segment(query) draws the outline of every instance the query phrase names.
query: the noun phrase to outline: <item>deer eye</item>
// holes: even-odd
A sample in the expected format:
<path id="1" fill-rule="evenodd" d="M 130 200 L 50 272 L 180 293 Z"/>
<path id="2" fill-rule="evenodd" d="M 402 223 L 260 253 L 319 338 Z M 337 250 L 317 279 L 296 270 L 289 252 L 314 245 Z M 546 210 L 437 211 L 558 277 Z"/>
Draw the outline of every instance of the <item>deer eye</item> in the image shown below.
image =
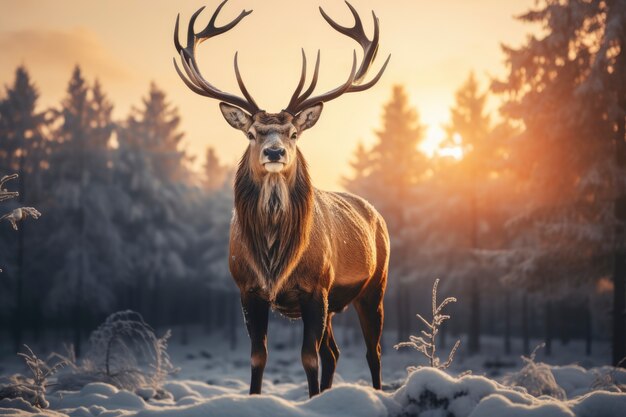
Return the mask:
<path id="1" fill-rule="evenodd" d="M 250 140 L 255 140 L 255 137 L 253 133 L 249 132 L 247 134 L 247 138 Z"/>
<path id="2" fill-rule="evenodd" d="M 297 132 L 293 132 L 295 133 L 292 133 L 291 138 L 292 139 L 294 140 L 297 139 Z"/>

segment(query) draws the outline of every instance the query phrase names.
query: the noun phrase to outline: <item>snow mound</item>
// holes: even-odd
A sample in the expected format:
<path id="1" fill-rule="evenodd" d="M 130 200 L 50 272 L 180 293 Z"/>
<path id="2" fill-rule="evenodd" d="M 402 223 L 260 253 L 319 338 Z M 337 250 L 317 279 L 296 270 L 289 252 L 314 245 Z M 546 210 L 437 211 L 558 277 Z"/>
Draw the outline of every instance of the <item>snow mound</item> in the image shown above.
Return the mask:
<path id="1" fill-rule="evenodd" d="M 245 382 L 228 379 L 229 383 L 213 385 L 198 381 L 184 380 L 171 380 L 163 384 L 164 395 L 155 398 L 142 390 L 132 392 L 104 383 L 91 383 L 76 391 L 58 391 L 48 396 L 52 410 L 38 410 L 19 399 L 0 401 L 0 416 L 103 417 L 209 417 L 213 416 L 332 417 L 410 417 L 414 416 L 431 417 L 613 417 L 626 415 L 626 394 L 615 391 L 626 377 L 626 372 L 612 368 L 587 370 L 573 365 L 549 369 L 555 382 L 570 399 L 560 399 L 545 395 L 532 396 L 525 387 L 507 386 L 482 376 L 453 377 L 443 371 L 425 367 L 412 370 L 398 391 L 387 393 L 373 390 L 368 386 L 351 383 L 339 383 L 333 388 L 311 399 L 306 397 L 306 384 L 277 384 L 267 381 L 264 395 L 248 396 Z M 598 389 L 599 385 L 605 384 L 608 389 Z"/>
<path id="2" fill-rule="evenodd" d="M 230 416 L 251 417 L 262 416 L 285 417 L 291 416 L 304 417 L 343 417 L 350 416 L 373 417 L 384 417 L 388 415 L 387 409 L 375 392 L 371 389 L 356 385 L 343 385 L 323 393 L 309 400 L 298 402 L 288 401 L 279 397 L 267 395 L 252 396 L 239 394 L 221 395 L 203 401 L 190 406 L 174 410 L 168 407 L 157 409 L 145 410 L 137 414 L 137 417 L 153 417 L 174 415 L 183 417 L 218 416 Z"/>
<path id="3" fill-rule="evenodd" d="M 391 395 L 401 408 L 400 412 L 390 413 L 390 415 L 407 416 L 422 416 L 472 417 L 485 416 L 527 417 L 613 417 L 626 415 L 626 394 L 606 391 L 593 391 L 566 401 L 547 395 L 534 396 L 529 394 L 525 388 L 505 386 L 481 376 L 467 376 L 456 378 L 433 368 L 420 368 L 410 374 L 405 385 Z M 551 376 L 553 381 L 561 381 L 568 389 L 564 389 L 555 384 L 561 391 L 571 393 L 582 390 L 585 383 L 588 392 L 591 388 L 594 374 L 576 366 L 567 367 L 557 367 L 555 373 L 558 377 Z M 548 369 L 541 369 L 541 378 L 545 377 Z"/>

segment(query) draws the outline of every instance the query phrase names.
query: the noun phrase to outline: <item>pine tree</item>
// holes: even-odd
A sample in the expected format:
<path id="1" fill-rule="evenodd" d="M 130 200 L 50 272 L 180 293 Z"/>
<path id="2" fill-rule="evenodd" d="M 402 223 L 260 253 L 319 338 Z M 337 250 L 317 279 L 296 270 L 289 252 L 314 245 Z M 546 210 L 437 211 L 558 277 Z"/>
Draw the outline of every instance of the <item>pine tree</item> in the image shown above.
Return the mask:
<path id="1" fill-rule="evenodd" d="M 390 281 L 390 289 L 396 296 L 398 323 L 398 341 L 407 340 L 411 328 L 409 307 L 410 293 L 408 289 L 408 283 L 411 279 L 415 266 L 413 262 L 415 249 L 411 247 L 409 215 L 414 201 L 414 189 L 428 168 L 428 160 L 418 149 L 418 145 L 424 138 L 424 128 L 420 123 L 417 110 L 411 107 L 405 89 L 399 85 L 393 87 L 391 100 L 383 107 L 382 129 L 376 132 L 378 139 L 366 157 L 363 146 L 357 148 L 354 177 L 344 181 L 346 188 L 369 200 L 381 212 L 387 223 L 391 237 L 393 255 L 390 266 L 391 274 L 399 278 Z M 392 282 L 397 282 L 395 289 Z"/>
<path id="2" fill-rule="evenodd" d="M 477 187 L 486 180 L 490 171 L 488 165 L 493 159 L 493 147 L 490 141 L 490 135 L 491 125 L 489 116 L 485 114 L 486 93 L 480 93 L 478 84 L 472 71 L 466 81 L 456 93 L 455 98 L 455 105 L 451 110 L 450 124 L 445 128 L 450 142 L 456 137 L 460 136 L 464 151 L 463 157 L 457 166 L 467 180 L 461 183 L 461 193 L 465 198 L 464 206 L 470 209 L 465 217 L 468 221 L 467 229 L 468 233 L 467 246 L 470 251 L 479 249 L 480 245 L 478 227 L 480 219 Z M 481 279 L 478 268 L 471 268 L 466 279 L 469 289 L 471 306 L 468 314 L 469 326 L 469 337 L 468 346 L 470 353 L 478 353 L 480 349 L 481 317 L 481 290 L 480 285 Z"/>
<path id="3" fill-rule="evenodd" d="M 352 173 L 352 177 L 343 177 L 342 182 L 344 186 L 357 194 L 368 194 L 368 184 L 369 184 L 372 165 L 371 156 L 369 151 L 360 140 L 353 154 L 352 160 L 349 163 Z"/>
<path id="4" fill-rule="evenodd" d="M 614 278 L 613 335 L 613 359 L 616 364 L 626 353 L 626 324 L 624 313 L 626 298 L 626 240 L 623 233 L 626 216 L 626 189 L 623 181 L 626 165 L 625 125 L 626 103 L 626 3 L 619 0 L 607 1 L 595 0 L 587 1 L 540 1 L 535 8 L 520 17 L 522 21 L 540 24 L 544 29 L 541 36 L 531 36 L 527 43 L 516 49 L 504 46 L 509 71 L 507 79 L 494 83 L 494 90 L 506 94 L 507 102 L 502 110 L 510 117 L 523 121 L 525 129 L 510 157 L 520 169 L 520 177 L 526 179 L 526 191 L 534 197 L 526 206 L 524 219 L 533 226 L 525 235 L 527 256 L 523 263 L 525 281 L 554 293 L 553 288 L 571 288 L 573 280 L 585 289 L 611 270 Z"/>
<path id="5" fill-rule="evenodd" d="M 69 82 L 66 97 L 62 102 L 62 108 L 55 112 L 56 128 L 50 156 L 50 166 L 47 177 L 48 201 L 54 201 L 46 214 L 49 230 L 55 230 L 50 234 L 46 247 L 49 265 L 54 265 L 54 283 L 48 295 L 48 306 L 54 310 L 72 315 L 73 342 L 78 356 L 81 352 L 81 341 L 88 314 L 107 311 L 113 303 L 113 283 L 123 266 L 120 262 L 120 236 L 113 222 L 119 196 L 112 186 L 110 175 L 110 142 L 114 126 L 111 120 L 112 106 L 97 83 L 90 89 L 80 70 L 76 67 Z"/>
<path id="6" fill-rule="evenodd" d="M 166 99 L 165 93 L 152 82 L 147 97 L 143 98 L 143 106 L 139 108 L 133 108 L 125 123 L 125 128 L 127 132 L 126 141 L 133 142 L 137 146 L 150 151 L 151 164 L 155 169 L 154 173 L 159 180 L 173 182 L 187 180 L 189 175 L 186 165 L 190 159 L 180 147 L 184 134 L 178 131 L 180 122 L 180 118 L 177 108 L 173 107 Z"/>
<path id="7" fill-rule="evenodd" d="M 37 182 L 41 168 L 41 160 L 45 151 L 44 131 L 47 125 L 45 113 L 37 111 L 38 91 L 34 84 L 30 81 L 30 77 L 25 67 L 21 66 L 16 69 L 14 82 L 12 86 L 6 88 L 6 96 L 0 103 L 0 170 L 5 174 L 17 173 L 19 177 L 19 205 L 28 205 L 35 206 L 39 205 L 38 196 L 40 187 Z M 27 227 L 25 224 L 18 229 L 16 263 L 14 272 L 15 280 L 15 294 L 13 324 L 14 347 L 16 351 L 22 346 L 22 331 L 25 313 L 24 304 L 24 288 L 27 275 L 25 257 L 27 253 L 25 247 Z"/>
<path id="8" fill-rule="evenodd" d="M 203 184 L 205 189 L 209 191 L 217 190 L 223 187 L 227 180 L 229 169 L 229 167 L 221 164 L 219 159 L 213 147 L 208 147 L 205 158 L 205 162 L 203 168 L 204 173 Z"/>
<path id="9" fill-rule="evenodd" d="M 141 110 L 134 109 L 118 131 L 118 152 L 114 166 L 116 187 L 129 197 L 123 203 L 127 214 L 119 219 L 124 241 L 125 253 L 129 254 L 129 283 L 127 287 L 133 294 L 128 298 L 136 300 L 136 305 L 129 306 L 143 313 L 157 326 L 163 325 L 167 308 L 164 304 L 166 285 L 189 276 L 190 272 L 184 257 L 195 237 L 192 224 L 188 220 L 191 216 L 193 204 L 189 204 L 190 194 L 188 187 L 182 182 L 188 176 L 185 152 L 178 149 L 182 134 L 177 132 L 180 120 L 175 109 L 167 104 L 164 93 L 153 84 Z"/>

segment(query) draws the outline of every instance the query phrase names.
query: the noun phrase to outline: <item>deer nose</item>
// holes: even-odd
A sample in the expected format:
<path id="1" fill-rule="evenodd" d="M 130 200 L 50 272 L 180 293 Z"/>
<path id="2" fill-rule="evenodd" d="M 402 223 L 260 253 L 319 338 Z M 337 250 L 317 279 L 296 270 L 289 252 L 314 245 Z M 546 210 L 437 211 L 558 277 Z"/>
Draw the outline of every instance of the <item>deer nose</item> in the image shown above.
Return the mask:
<path id="1" fill-rule="evenodd" d="M 268 148 L 264 149 L 263 154 L 268 157 L 268 158 L 271 162 L 275 162 L 280 160 L 282 156 L 284 156 L 286 152 L 284 148 Z"/>

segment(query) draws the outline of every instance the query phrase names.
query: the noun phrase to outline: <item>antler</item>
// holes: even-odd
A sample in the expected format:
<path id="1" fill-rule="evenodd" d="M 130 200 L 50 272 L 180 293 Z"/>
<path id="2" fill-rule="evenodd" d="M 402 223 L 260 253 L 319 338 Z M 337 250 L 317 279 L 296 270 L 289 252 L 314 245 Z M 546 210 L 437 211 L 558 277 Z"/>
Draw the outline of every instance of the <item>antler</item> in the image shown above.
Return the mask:
<path id="1" fill-rule="evenodd" d="M 370 88 L 376 84 L 385 70 L 391 56 L 388 56 L 382 67 L 374 78 L 365 84 L 361 84 L 372 64 L 376 56 L 379 44 L 379 21 L 373 10 L 374 30 L 373 40 L 369 40 L 364 31 L 361 19 L 353 6 L 345 0 L 356 21 L 352 28 L 344 27 L 332 20 L 320 7 L 320 11 L 323 17 L 334 29 L 358 42 L 364 51 L 363 61 L 356 71 L 356 51 L 353 55 L 353 65 L 347 81 L 338 87 L 323 94 L 309 98 L 316 86 L 319 74 L 320 54 L 318 50 L 314 74 L 308 89 L 300 96 L 306 77 L 306 57 L 303 49 L 302 53 L 302 68 L 300 80 L 285 111 L 294 115 L 316 103 L 330 101 L 346 93 L 362 91 Z"/>
<path id="2" fill-rule="evenodd" d="M 178 38 L 180 14 L 177 16 L 174 35 L 174 44 L 180 55 L 182 64 L 186 77 L 180 69 L 174 57 L 173 61 L 177 72 L 183 81 L 191 90 L 200 95 L 220 100 L 237 106 L 253 114 L 260 110 L 244 84 L 238 67 L 237 52 L 234 58 L 234 68 L 239 87 L 245 98 L 240 97 L 220 90 L 211 84 L 201 75 L 196 62 L 195 51 L 196 46 L 206 40 L 219 35 L 233 28 L 246 16 L 253 12 L 244 10 L 232 21 L 228 24 L 220 27 L 215 27 L 215 21 L 220 11 L 228 0 L 224 0 L 216 9 L 205 29 L 198 33 L 194 33 L 194 24 L 199 14 L 203 11 L 204 7 L 200 8 L 190 18 L 187 35 L 187 46 L 183 48 Z"/>

